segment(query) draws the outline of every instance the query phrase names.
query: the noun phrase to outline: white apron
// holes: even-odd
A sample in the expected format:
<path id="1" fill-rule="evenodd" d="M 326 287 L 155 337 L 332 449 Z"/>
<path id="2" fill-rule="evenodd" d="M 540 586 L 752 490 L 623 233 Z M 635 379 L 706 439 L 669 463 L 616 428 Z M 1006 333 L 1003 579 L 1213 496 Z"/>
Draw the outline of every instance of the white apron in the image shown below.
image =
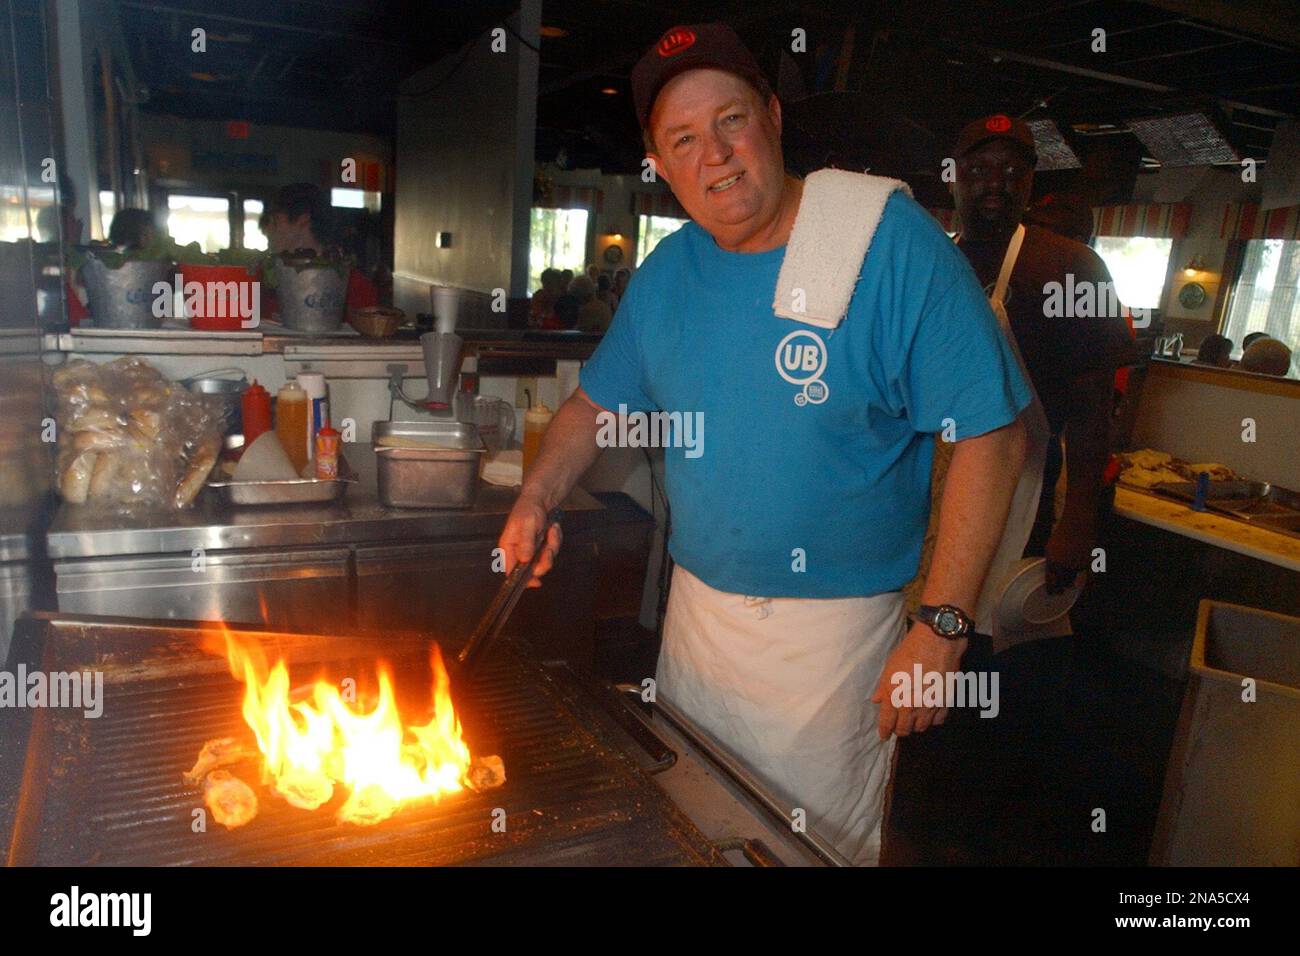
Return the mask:
<path id="1" fill-rule="evenodd" d="M 804 809 L 808 825 L 855 865 L 875 865 L 879 859 L 883 807 L 894 740 L 880 741 L 877 731 L 878 708 L 870 699 L 889 653 L 906 632 L 903 599 L 899 592 L 843 599 L 755 598 L 716 590 L 679 565 L 674 570 L 656 679 L 657 690 L 727 748 L 790 807 Z"/>
<path id="2" fill-rule="evenodd" d="M 1051 436 L 1044 409 L 1038 397 L 1011 326 L 1005 304 L 1006 291 L 1025 236 L 1025 227 L 1020 224 L 1011 238 L 989 303 L 1010 345 L 1022 373 L 1033 395 L 1032 402 L 1019 414 L 1026 433 L 1025 462 L 1018 477 L 1004 531 L 991 563 L 974 611 L 977 632 L 993 636 L 996 645 L 1001 635 L 1001 628 L 994 615 L 1002 593 L 1005 578 L 1022 557 L 1036 520 L 1042 491 L 1044 469 Z M 1064 632 L 1069 633 L 1067 617 Z"/>

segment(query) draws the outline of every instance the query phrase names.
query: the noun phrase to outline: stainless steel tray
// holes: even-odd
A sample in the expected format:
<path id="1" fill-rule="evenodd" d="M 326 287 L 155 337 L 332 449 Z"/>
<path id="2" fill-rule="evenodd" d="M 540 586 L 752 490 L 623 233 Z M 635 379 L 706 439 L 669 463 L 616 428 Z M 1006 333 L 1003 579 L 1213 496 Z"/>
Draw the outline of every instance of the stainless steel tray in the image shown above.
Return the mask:
<path id="1" fill-rule="evenodd" d="M 389 507 L 430 508 L 466 508 L 472 506 L 477 495 L 480 466 L 486 449 L 474 425 L 455 421 L 432 421 L 428 422 L 375 422 L 372 428 L 372 439 L 377 461 L 377 478 L 380 503 Z M 389 437 L 431 442 L 429 447 L 402 448 L 380 445 L 379 440 Z"/>
<path id="2" fill-rule="evenodd" d="M 358 476 L 348 463 L 344 455 L 339 455 L 339 477 L 334 479 L 297 479 L 254 481 L 208 481 L 208 487 L 212 489 L 226 502 L 233 505 L 279 505 L 301 503 L 319 503 L 339 500 L 346 492 L 349 485 L 357 482 Z"/>
<path id="3" fill-rule="evenodd" d="M 1253 525 L 1284 534 L 1300 537 L 1300 494 L 1269 482 L 1240 481 L 1236 482 L 1212 482 L 1208 488 L 1205 503 L 1207 509 Z M 1195 501 L 1195 484 L 1188 482 L 1171 482 L 1154 485 L 1155 492 L 1188 502 Z"/>

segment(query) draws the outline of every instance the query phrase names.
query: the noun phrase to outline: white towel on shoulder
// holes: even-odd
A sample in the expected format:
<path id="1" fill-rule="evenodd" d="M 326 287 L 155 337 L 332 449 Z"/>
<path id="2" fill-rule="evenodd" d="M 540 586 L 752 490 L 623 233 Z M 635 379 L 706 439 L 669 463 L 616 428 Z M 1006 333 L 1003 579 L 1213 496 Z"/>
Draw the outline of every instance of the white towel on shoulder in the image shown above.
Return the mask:
<path id="1" fill-rule="evenodd" d="M 773 306 L 776 315 L 823 328 L 834 329 L 847 313 L 864 260 L 890 194 L 899 189 L 911 195 L 909 187 L 900 180 L 834 169 L 823 169 L 809 175 L 805 181 L 801 201 L 779 274 Z"/>

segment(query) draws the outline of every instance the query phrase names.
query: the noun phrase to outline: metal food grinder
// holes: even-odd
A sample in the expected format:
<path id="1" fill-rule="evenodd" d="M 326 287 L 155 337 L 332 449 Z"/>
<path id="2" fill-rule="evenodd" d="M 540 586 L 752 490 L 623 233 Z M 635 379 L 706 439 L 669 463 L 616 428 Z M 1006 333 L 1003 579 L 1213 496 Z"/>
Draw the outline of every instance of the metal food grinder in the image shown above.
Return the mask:
<path id="1" fill-rule="evenodd" d="M 406 394 L 403 383 L 408 367 L 403 364 L 388 365 L 390 395 L 396 400 L 400 400 L 412 408 L 440 419 L 455 419 L 452 401 L 459 377 L 464 351 L 464 340 L 450 331 L 433 331 L 420 336 L 424 359 L 424 366 L 428 387 L 427 395 L 422 399 L 415 399 Z"/>

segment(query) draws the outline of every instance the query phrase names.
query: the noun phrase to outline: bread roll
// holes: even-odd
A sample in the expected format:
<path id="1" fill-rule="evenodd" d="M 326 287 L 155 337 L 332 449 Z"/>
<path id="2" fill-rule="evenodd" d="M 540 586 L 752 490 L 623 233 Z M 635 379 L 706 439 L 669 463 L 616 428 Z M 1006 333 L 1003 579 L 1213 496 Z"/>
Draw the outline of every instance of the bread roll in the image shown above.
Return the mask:
<path id="1" fill-rule="evenodd" d="M 95 430 L 81 431 L 76 433 L 73 440 L 73 449 L 79 453 L 87 451 L 109 451 L 121 447 L 127 443 L 129 438 L 125 431 L 116 428 L 111 430 Z"/>
<path id="2" fill-rule="evenodd" d="M 96 499 L 110 497 L 114 489 L 114 482 L 120 469 L 121 457 L 116 451 L 109 451 L 98 455 L 93 468 L 89 485 L 89 496 Z"/>
<path id="3" fill-rule="evenodd" d="M 174 498 L 174 503 L 177 508 L 187 507 L 194 499 L 202 488 L 217 459 L 217 453 L 209 448 L 205 448 L 199 452 L 178 486 Z"/>
<path id="4" fill-rule="evenodd" d="M 98 455 L 95 451 L 87 451 L 75 456 L 62 475 L 60 489 L 65 501 L 76 504 L 82 504 L 87 500 L 94 468 Z"/>

